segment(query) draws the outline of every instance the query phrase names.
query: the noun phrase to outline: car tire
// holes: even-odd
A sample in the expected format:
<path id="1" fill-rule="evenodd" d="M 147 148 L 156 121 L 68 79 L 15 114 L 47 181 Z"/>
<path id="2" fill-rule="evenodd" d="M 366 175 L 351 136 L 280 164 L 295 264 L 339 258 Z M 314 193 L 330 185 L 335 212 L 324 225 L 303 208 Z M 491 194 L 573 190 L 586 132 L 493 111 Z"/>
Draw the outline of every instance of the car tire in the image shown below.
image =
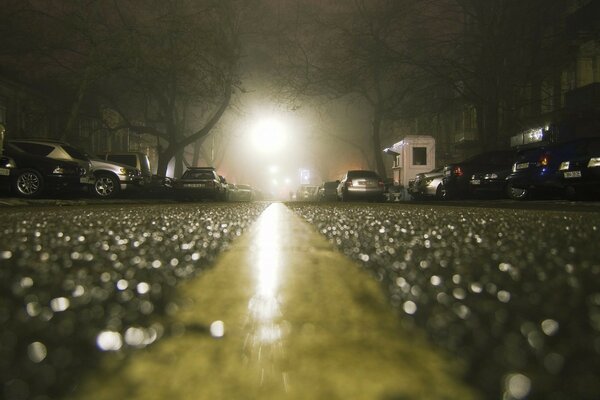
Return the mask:
<path id="1" fill-rule="evenodd" d="M 343 191 L 342 191 L 340 200 L 343 202 L 347 202 L 349 201 L 349 197 L 348 194 Z"/>
<path id="2" fill-rule="evenodd" d="M 116 197 L 120 191 L 120 184 L 118 179 L 113 175 L 106 173 L 100 173 L 96 175 L 96 180 L 92 188 L 93 193 L 95 197 L 107 199 Z"/>
<path id="3" fill-rule="evenodd" d="M 506 186 L 506 192 L 509 198 L 513 200 L 525 200 L 529 198 L 530 194 L 530 190 L 527 188 L 517 188 L 513 186 L 511 182 L 509 182 Z"/>
<path id="4" fill-rule="evenodd" d="M 441 200 L 447 200 L 448 198 L 448 193 L 446 189 L 443 184 L 439 184 L 436 190 L 436 196 L 435 194 L 436 199 Z"/>
<path id="5" fill-rule="evenodd" d="M 13 188 L 15 192 L 19 197 L 30 198 L 36 198 L 41 196 L 45 188 L 45 183 L 42 175 L 37 171 L 32 169 L 28 169 L 20 172 L 13 181 Z"/>

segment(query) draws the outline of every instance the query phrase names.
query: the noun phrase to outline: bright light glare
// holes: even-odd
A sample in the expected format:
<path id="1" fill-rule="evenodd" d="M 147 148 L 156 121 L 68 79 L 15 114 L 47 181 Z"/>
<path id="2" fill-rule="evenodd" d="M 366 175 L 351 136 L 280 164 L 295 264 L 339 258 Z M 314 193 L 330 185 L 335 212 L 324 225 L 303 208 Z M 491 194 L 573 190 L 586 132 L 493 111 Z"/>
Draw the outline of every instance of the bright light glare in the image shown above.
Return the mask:
<path id="1" fill-rule="evenodd" d="M 263 119 L 258 122 L 252 131 L 252 140 L 254 147 L 260 151 L 267 153 L 271 153 L 279 151 L 283 148 L 286 133 L 282 123 L 280 121 L 273 118 L 266 118 L 268 119 Z"/>

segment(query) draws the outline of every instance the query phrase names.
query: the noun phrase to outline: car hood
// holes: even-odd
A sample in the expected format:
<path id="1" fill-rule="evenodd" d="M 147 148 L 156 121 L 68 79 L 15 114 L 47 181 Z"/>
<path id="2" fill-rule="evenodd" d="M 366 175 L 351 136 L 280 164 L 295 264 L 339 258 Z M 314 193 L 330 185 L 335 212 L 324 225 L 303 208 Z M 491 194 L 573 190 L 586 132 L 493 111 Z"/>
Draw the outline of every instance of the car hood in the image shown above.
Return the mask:
<path id="1" fill-rule="evenodd" d="M 114 162 L 91 158 L 90 160 L 92 168 L 93 169 L 98 169 L 102 168 L 104 169 L 123 168 L 131 170 L 135 170 L 136 168 L 127 165 Z"/>

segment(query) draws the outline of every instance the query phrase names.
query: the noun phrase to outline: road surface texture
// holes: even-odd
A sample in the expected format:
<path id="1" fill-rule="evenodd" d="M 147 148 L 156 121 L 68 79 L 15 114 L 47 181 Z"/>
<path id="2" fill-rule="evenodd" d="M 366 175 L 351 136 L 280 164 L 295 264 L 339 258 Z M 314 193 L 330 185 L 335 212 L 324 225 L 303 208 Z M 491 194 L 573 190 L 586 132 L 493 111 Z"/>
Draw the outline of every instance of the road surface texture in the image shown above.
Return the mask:
<path id="1" fill-rule="evenodd" d="M 182 326 L 179 332 L 127 360 L 106 359 L 105 372 L 96 372 L 90 381 L 79 388 L 76 398 L 89 399 L 137 398 L 142 399 L 433 399 L 475 398 L 457 379 L 458 366 L 433 349 L 420 336 L 401 327 L 376 282 L 330 246 L 327 242 L 281 204 L 272 204 L 261 216 L 252 230 L 223 256 L 211 270 L 181 288 L 180 299 L 183 303 L 174 320 Z"/>
<path id="2" fill-rule="evenodd" d="M 29 206 L 0 209 L 2 223 L 0 239 L 0 367 L 3 399 L 63 398 L 76 399 L 259 399 L 597 399 L 600 392 L 600 260 L 596 252 L 600 239 L 600 214 L 595 211 L 550 211 L 407 204 L 226 203 L 170 204 L 156 205 L 115 204 L 111 205 Z"/>

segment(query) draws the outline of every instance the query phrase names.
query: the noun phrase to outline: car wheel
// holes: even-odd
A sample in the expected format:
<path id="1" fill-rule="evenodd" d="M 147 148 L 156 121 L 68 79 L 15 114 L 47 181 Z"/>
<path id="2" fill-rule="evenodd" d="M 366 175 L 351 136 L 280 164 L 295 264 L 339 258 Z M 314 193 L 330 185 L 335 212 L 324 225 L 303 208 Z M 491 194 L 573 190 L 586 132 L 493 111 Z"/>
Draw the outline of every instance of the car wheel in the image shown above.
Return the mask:
<path id="1" fill-rule="evenodd" d="M 448 198 L 448 193 L 444 185 L 443 184 L 439 184 L 436 190 L 436 198 L 439 200 L 447 200 Z"/>
<path id="2" fill-rule="evenodd" d="M 506 186 L 506 191 L 509 198 L 515 200 L 524 200 L 528 198 L 530 194 L 530 190 L 526 188 L 517 188 L 512 185 L 513 184 L 509 182 Z"/>
<path id="3" fill-rule="evenodd" d="M 97 175 L 96 180 L 93 187 L 93 192 L 96 197 L 103 198 L 112 198 L 118 195 L 120 189 L 120 185 L 118 180 L 115 176 L 108 174 L 104 173 Z"/>
<path id="4" fill-rule="evenodd" d="M 340 198 L 342 202 L 347 202 L 349 201 L 349 197 L 348 194 L 343 191 L 342 190 L 341 197 L 342 198 Z"/>
<path id="5" fill-rule="evenodd" d="M 39 197 L 43 193 L 44 189 L 44 181 L 42 175 L 38 172 L 34 170 L 26 170 L 19 173 L 14 181 L 14 189 L 18 196 L 28 198 L 34 198 Z"/>

